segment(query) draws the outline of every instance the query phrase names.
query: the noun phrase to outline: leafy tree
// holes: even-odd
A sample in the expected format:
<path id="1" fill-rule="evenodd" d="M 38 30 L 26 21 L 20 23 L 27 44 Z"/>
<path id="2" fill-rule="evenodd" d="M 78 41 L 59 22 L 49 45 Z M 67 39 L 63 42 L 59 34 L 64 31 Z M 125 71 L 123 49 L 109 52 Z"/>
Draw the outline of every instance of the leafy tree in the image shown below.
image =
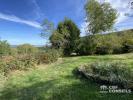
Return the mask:
<path id="1" fill-rule="evenodd" d="M 41 37 L 45 39 L 46 40 L 48 40 L 50 36 L 51 36 L 54 31 L 54 24 L 47 19 L 45 19 L 42 24 L 42 26 L 41 24 L 42 28 Z"/>
<path id="2" fill-rule="evenodd" d="M 61 34 L 57 31 L 54 31 L 50 38 L 49 37 L 51 44 L 52 42 L 52 47 L 56 48 L 57 49 L 63 48 L 63 47 L 65 44 L 65 40 L 63 34 Z"/>
<path id="3" fill-rule="evenodd" d="M 116 20 L 117 16 L 116 10 L 111 7 L 110 4 L 106 3 L 104 3 L 100 4 L 98 1 L 94 0 L 88 0 L 85 6 L 87 22 L 87 32 L 89 33 L 89 37 L 88 35 L 84 40 L 82 40 L 78 48 L 80 48 L 79 51 L 81 50 L 83 54 L 93 54 L 97 52 L 99 53 L 103 53 L 107 52 L 108 53 L 112 53 L 113 51 L 113 46 L 111 42 L 111 40 L 113 40 L 114 42 L 114 39 L 110 38 L 110 36 L 107 38 L 107 35 L 105 39 L 104 36 L 99 36 L 96 34 L 103 32 L 105 32 L 111 29 L 112 29 L 114 22 L 115 24 L 115 18 Z M 111 47 L 106 47 L 109 46 Z M 112 39 L 110 40 L 108 39 Z"/>
<path id="4" fill-rule="evenodd" d="M 80 34 L 80 31 L 77 26 L 72 20 L 65 18 L 65 19 L 64 21 L 59 23 L 57 27 L 56 31 L 54 31 L 50 38 L 50 40 L 52 44 L 52 46 L 54 46 L 56 48 L 62 48 L 64 50 L 64 54 L 67 55 L 69 55 L 73 52 L 75 52 L 77 46 L 77 42 L 79 38 Z"/>
<path id="5" fill-rule="evenodd" d="M 88 0 L 88 1 L 85 6 L 86 14 L 86 16 L 88 25 L 87 29 L 88 27 L 88 32 L 91 34 L 96 34 L 102 32 L 104 32 L 109 30 L 113 27 L 113 23 L 114 24 L 117 17 L 117 14 L 115 9 L 113 9 L 109 3 L 104 3 L 100 4 L 98 1 L 94 0 Z"/>

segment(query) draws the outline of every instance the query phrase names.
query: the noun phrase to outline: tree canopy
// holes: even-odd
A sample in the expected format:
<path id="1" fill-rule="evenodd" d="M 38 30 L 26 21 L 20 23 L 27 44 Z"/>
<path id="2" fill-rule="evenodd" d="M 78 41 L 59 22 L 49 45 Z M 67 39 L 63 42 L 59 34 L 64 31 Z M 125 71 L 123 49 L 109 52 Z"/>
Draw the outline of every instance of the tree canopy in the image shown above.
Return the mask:
<path id="1" fill-rule="evenodd" d="M 109 3 L 99 3 L 98 1 L 94 0 L 88 0 L 85 6 L 86 14 L 87 21 L 88 25 L 87 29 L 88 31 L 88 33 L 92 34 L 96 34 L 102 32 L 108 31 L 108 30 L 112 29 L 113 26 L 117 17 L 117 13 L 115 9 L 113 9 Z"/>
<path id="2" fill-rule="evenodd" d="M 65 19 L 65 20 L 59 23 L 56 30 L 54 31 L 50 38 L 50 40 L 52 44 L 52 46 L 54 46 L 56 48 L 62 48 L 64 52 L 65 55 L 69 55 L 73 52 L 74 52 L 77 45 L 77 42 L 80 37 L 79 38 L 80 34 L 80 31 L 76 24 L 70 19 L 66 18 Z"/>

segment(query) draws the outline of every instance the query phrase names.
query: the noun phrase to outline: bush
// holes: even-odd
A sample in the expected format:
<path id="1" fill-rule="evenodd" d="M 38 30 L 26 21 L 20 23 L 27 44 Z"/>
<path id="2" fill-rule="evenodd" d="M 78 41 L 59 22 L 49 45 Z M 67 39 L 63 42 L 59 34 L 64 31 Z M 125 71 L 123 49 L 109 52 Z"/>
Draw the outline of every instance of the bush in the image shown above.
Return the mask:
<path id="1" fill-rule="evenodd" d="M 48 49 L 44 52 L 40 52 L 36 55 L 36 59 L 38 59 L 38 64 L 43 63 L 51 63 L 57 61 L 58 59 L 62 54 L 61 52 L 63 51 L 59 50 L 53 49 Z"/>
<path id="2" fill-rule="evenodd" d="M 9 43 L 8 45 L 7 41 L 1 41 L 0 39 L 0 56 L 10 55 L 9 54 L 11 53 L 11 49 Z"/>
<path id="3" fill-rule="evenodd" d="M 56 61 L 57 61 L 60 56 L 60 54 L 61 54 L 59 50 L 53 49 L 48 49 L 44 52 L 40 52 L 33 54 L 25 54 L 21 55 L 23 54 L 12 56 L 3 56 L 0 60 L 0 73 L 4 73 L 6 76 L 10 71 L 15 70 L 27 70 L 29 68 L 35 67 L 37 65 L 43 63 L 52 63 Z"/>
<path id="4" fill-rule="evenodd" d="M 77 54 L 82 55 L 90 55 L 95 53 L 96 49 L 96 45 L 95 36 L 91 36 L 87 37 L 83 37 L 78 41 L 78 45 L 76 51 Z"/>
<path id="5" fill-rule="evenodd" d="M 60 56 L 62 55 L 62 51 L 60 50 L 53 49 L 47 48 L 43 51 L 44 50 L 39 50 L 39 49 L 29 44 L 27 44 L 21 45 L 16 48 L 10 48 L 10 45 L 5 41 L 0 41 L 0 74 L 3 74 L 8 75 L 6 74 L 13 70 L 27 70 L 29 68 L 34 67 L 38 64 L 45 63 L 51 63 L 57 61 Z"/>
<path id="6" fill-rule="evenodd" d="M 0 62 L 0 73 L 5 73 L 3 74 L 7 75 L 7 73 L 13 70 L 25 70 L 32 67 L 35 67 L 37 63 L 36 59 L 32 56 L 26 55 L 20 55 L 15 57 L 9 56 L 11 57 L 7 56 L 9 57 L 4 57 Z"/>
<path id="7" fill-rule="evenodd" d="M 10 55 L 15 56 L 18 54 L 17 48 L 11 48 L 11 52 Z"/>
<path id="8" fill-rule="evenodd" d="M 105 81 L 105 80 L 108 81 L 110 83 L 115 84 L 119 84 L 117 85 L 122 86 L 126 88 L 133 88 L 133 83 L 132 85 L 133 79 L 133 70 L 125 64 L 124 63 L 116 62 L 111 63 L 109 62 L 98 62 L 96 63 L 95 63 L 87 65 L 84 66 L 85 73 L 91 75 L 91 77 L 96 78 L 98 79 L 96 80 Z"/>

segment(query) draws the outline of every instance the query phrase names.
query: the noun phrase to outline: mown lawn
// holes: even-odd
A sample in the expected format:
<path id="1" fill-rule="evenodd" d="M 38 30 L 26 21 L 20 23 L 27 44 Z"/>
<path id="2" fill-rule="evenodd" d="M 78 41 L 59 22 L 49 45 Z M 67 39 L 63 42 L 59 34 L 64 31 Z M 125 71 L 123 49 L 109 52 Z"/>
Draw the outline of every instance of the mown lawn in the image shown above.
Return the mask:
<path id="1" fill-rule="evenodd" d="M 86 80 L 77 78 L 73 73 L 73 70 L 83 64 L 98 61 L 119 61 L 123 62 L 128 63 L 129 66 L 133 67 L 133 54 L 131 53 L 132 54 L 116 55 L 96 56 L 87 56 L 73 57 L 69 57 L 61 59 L 57 62 L 53 64 L 47 65 L 41 65 L 34 69 L 31 69 L 27 71 L 15 71 L 9 74 L 8 79 L 4 82 L 0 83 L 1 85 L 4 84 L 4 89 L 0 88 L 1 90 L 0 96 L 0 100 L 132 100 L 133 98 L 133 94 L 103 94 L 99 93 L 100 89 L 100 85 L 97 84 Z"/>

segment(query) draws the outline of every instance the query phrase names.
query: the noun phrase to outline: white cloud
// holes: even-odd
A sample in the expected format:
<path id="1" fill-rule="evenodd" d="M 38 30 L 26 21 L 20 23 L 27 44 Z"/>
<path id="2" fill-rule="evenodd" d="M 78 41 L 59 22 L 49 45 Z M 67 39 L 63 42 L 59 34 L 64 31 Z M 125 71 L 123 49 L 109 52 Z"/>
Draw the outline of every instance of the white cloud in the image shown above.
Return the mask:
<path id="1" fill-rule="evenodd" d="M 25 24 L 31 26 L 35 28 L 41 29 L 42 28 L 40 24 L 41 23 L 39 23 L 35 21 L 33 21 L 22 19 L 18 17 L 17 16 L 4 14 L 0 12 L 0 19 L 1 19 L 14 22 Z"/>
<path id="2" fill-rule="evenodd" d="M 117 24 L 121 23 L 127 20 L 128 18 L 129 20 L 129 16 L 127 15 L 131 15 L 133 11 L 133 9 L 130 8 L 130 1 L 132 0 L 104 0 L 105 2 L 109 2 L 110 3 L 112 7 L 116 9 L 118 13 L 118 17 L 116 21 L 116 25 Z"/>
<path id="3" fill-rule="evenodd" d="M 88 26 L 87 22 L 83 22 L 81 25 L 80 32 L 81 30 L 81 37 L 86 35 L 87 33 L 87 26 Z"/>

